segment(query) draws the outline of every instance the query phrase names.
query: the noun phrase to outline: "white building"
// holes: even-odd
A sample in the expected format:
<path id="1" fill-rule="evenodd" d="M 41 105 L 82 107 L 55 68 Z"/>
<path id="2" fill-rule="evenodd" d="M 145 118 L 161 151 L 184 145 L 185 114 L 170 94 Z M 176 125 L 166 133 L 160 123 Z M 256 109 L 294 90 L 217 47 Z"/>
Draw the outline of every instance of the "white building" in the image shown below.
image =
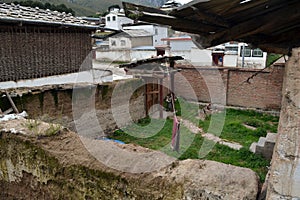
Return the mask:
<path id="1" fill-rule="evenodd" d="M 132 19 L 126 17 L 124 12 L 125 11 L 121 9 L 121 10 L 114 8 L 116 9 L 111 10 L 109 14 L 105 16 L 105 28 L 109 29 L 118 30 L 122 30 L 122 25 L 125 24 L 130 24 L 134 22 Z"/>
<path id="2" fill-rule="evenodd" d="M 190 62 L 191 60 L 190 53 L 191 55 L 191 48 L 196 47 L 193 42 L 190 36 L 184 35 L 182 36 L 175 37 L 163 38 L 162 40 L 164 43 L 164 45 L 169 47 L 170 49 L 170 55 L 175 56 L 182 56 L 185 60 Z"/>
<path id="3" fill-rule="evenodd" d="M 251 49 L 247 44 L 243 43 L 235 43 L 231 42 L 207 49 L 200 49 L 196 47 L 192 40 L 190 36 L 186 35 L 182 35 L 177 37 L 172 37 L 161 39 L 165 42 L 164 44 L 169 46 L 171 55 L 176 56 L 180 56 L 184 57 L 186 61 L 194 65 L 199 66 L 213 66 L 236 67 L 240 67 L 260 69 L 265 68 L 266 64 L 267 57 L 267 53 L 257 48 Z M 243 47 L 244 49 L 244 57 L 243 54 Z"/>
<path id="4" fill-rule="evenodd" d="M 219 48 L 216 53 L 216 48 L 212 51 L 214 65 L 218 65 L 228 67 L 242 67 L 249 68 L 262 69 L 266 67 L 267 53 L 262 51 L 258 48 L 250 48 L 248 44 L 242 43 L 235 43 L 231 42 L 233 43 L 227 43 L 223 45 L 223 52 L 220 52 L 220 45 Z M 219 56 L 224 56 L 219 60 L 217 59 L 221 57 Z"/>
<path id="5" fill-rule="evenodd" d="M 156 50 L 153 46 L 153 35 L 145 30 L 125 30 L 121 33 L 110 37 L 108 41 L 109 45 L 109 49 L 98 49 L 96 52 L 96 59 L 101 61 L 130 62 L 133 60 L 139 60 L 152 57 L 156 55 Z"/>
<path id="6" fill-rule="evenodd" d="M 153 42 L 152 36 L 154 36 L 151 33 L 144 30 L 124 30 L 124 32 L 120 33 L 109 38 L 109 46 L 110 50 L 121 49 L 130 49 L 143 46 L 152 46 Z"/>
<path id="7" fill-rule="evenodd" d="M 162 39 L 168 37 L 168 28 L 163 26 L 148 24 L 135 24 L 131 25 L 127 25 L 122 28 L 125 30 L 144 30 L 152 34 L 153 36 L 153 42 L 152 46 L 157 47 L 157 46 L 161 46 L 163 43 Z"/>

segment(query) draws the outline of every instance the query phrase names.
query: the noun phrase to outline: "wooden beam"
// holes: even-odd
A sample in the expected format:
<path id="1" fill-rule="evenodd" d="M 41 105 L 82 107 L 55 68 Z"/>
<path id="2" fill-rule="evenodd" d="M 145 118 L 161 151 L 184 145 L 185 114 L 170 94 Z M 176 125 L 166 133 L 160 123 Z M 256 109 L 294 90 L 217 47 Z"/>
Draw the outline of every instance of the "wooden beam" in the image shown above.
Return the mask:
<path id="1" fill-rule="evenodd" d="M 154 10 L 153 12 L 146 12 L 142 10 L 140 12 L 139 8 L 141 7 L 137 6 L 134 8 L 139 10 L 130 10 L 130 6 L 126 8 L 126 16 L 131 16 L 135 15 L 138 16 L 139 21 L 140 20 L 149 22 L 154 23 L 166 25 L 176 28 L 180 28 L 182 30 L 187 29 L 191 29 L 195 30 L 192 32 L 200 33 L 198 32 L 204 33 L 202 34 L 207 33 L 207 29 L 212 31 L 217 30 L 217 27 L 214 25 L 199 23 L 199 21 L 192 20 L 180 18 L 177 18 L 177 17 L 159 13 L 158 12 Z"/>
<path id="2" fill-rule="evenodd" d="M 208 23 L 209 24 L 214 24 L 220 27 L 227 28 L 229 27 L 229 23 L 218 15 L 212 13 L 207 11 L 208 10 L 198 8 L 195 6 L 192 5 L 183 10 L 171 12 L 170 15 L 174 16 L 178 18 L 184 18 L 190 20 L 196 20 L 198 19 Z M 188 15 L 185 14 L 189 13 L 188 14 Z"/>
<path id="3" fill-rule="evenodd" d="M 274 28 L 279 29 L 286 26 L 287 21 L 285 19 L 286 15 L 290 21 L 296 24 L 300 19 L 300 12 L 297 11 L 300 6 L 300 2 L 298 1 L 291 4 L 287 4 L 285 7 L 280 9 L 275 12 L 270 12 L 261 16 L 258 20 L 257 18 L 253 18 L 247 21 L 242 22 L 227 30 L 219 32 L 213 35 L 209 36 L 209 38 L 211 41 L 215 40 L 219 42 L 212 42 L 212 44 L 217 43 L 223 43 L 232 40 L 236 40 L 244 38 L 251 35 L 260 34 L 271 32 Z"/>
<path id="4" fill-rule="evenodd" d="M 12 113 L 14 110 L 11 108 L 10 108 L 2 113 L 5 115 Z"/>
<path id="5" fill-rule="evenodd" d="M 12 108 L 16 114 L 19 114 L 19 112 L 12 99 L 7 91 L 5 91 L 5 93 L 12 107 Z"/>

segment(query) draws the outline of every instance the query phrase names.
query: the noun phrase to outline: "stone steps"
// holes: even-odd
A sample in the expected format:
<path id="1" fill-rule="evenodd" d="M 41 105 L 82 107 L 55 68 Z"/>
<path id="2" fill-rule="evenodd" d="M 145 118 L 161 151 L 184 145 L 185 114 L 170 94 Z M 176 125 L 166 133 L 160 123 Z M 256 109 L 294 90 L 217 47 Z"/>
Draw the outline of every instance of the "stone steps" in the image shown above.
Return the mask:
<path id="1" fill-rule="evenodd" d="M 273 151 L 274 147 L 276 142 L 277 134 L 273 133 L 268 133 L 266 137 L 260 137 L 258 142 L 256 142 L 252 143 L 249 149 L 253 153 L 261 155 L 267 159 L 270 160 L 272 159 Z"/>

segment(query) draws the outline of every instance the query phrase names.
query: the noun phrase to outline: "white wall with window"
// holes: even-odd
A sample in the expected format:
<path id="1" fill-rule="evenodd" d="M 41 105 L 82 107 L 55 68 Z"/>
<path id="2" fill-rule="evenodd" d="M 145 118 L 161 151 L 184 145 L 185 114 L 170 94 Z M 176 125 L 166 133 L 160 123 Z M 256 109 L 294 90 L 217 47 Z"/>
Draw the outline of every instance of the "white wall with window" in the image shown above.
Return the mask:
<path id="1" fill-rule="evenodd" d="M 267 54 L 267 53 L 262 51 L 261 49 L 255 48 L 250 48 L 248 44 L 244 43 L 227 43 L 223 45 L 224 47 L 224 53 L 223 66 L 226 67 L 240 67 L 260 69 L 264 68 L 266 66 Z M 243 62 L 243 53 L 244 55 L 244 65 Z"/>
<path id="2" fill-rule="evenodd" d="M 109 38 L 109 47 L 111 50 L 118 49 L 130 49 L 132 47 L 132 43 L 130 38 L 126 37 L 120 37 L 116 38 L 112 37 L 113 38 Z"/>
<path id="3" fill-rule="evenodd" d="M 238 67 L 242 67 L 243 66 L 247 68 L 251 68 L 262 69 L 266 67 L 267 55 L 267 53 L 258 48 L 250 48 L 247 44 L 241 43 L 239 43 L 238 46 L 238 64 L 237 62 Z M 244 65 L 243 62 L 243 51 L 244 53 Z M 244 52 L 243 50 L 244 48 Z"/>
<path id="4" fill-rule="evenodd" d="M 107 28 L 115 30 L 122 30 L 122 25 L 124 24 L 133 23 L 133 20 L 126 17 L 125 16 L 123 13 L 119 13 L 119 12 L 114 11 L 105 16 L 106 21 L 105 24 L 105 28 Z"/>

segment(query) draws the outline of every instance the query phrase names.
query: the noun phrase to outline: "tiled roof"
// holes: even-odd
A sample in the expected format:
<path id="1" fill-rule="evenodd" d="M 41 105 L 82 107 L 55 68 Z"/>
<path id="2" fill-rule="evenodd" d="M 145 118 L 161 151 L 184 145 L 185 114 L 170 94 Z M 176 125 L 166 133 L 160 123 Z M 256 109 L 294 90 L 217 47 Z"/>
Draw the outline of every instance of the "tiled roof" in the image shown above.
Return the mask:
<path id="1" fill-rule="evenodd" d="M 6 22 L 11 23 L 15 22 L 33 24 L 37 24 L 57 26 L 72 26 L 86 28 L 96 29 L 97 27 L 96 25 L 81 18 L 75 17 L 68 13 L 69 14 L 62 12 L 40 9 L 37 6 L 36 8 L 26 7 L 18 5 L 13 4 L 0 3 L 0 22 Z"/>

